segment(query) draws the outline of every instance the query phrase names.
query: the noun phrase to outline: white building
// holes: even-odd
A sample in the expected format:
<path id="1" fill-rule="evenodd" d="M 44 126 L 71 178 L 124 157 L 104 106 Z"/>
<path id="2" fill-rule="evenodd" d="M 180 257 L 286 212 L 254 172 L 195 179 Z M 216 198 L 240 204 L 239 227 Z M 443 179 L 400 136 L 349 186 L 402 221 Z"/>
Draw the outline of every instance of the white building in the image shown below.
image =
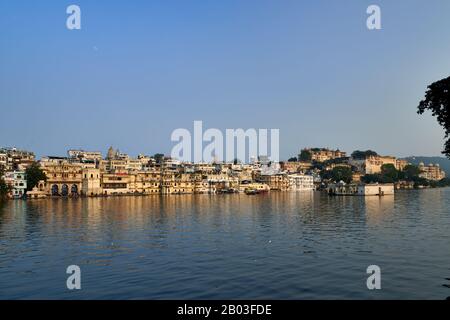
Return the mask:
<path id="1" fill-rule="evenodd" d="M 27 186 L 26 176 L 24 171 L 12 171 L 14 172 L 9 172 L 5 173 L 5 177 L 4 179 L 6 184 L 12 187 L 11 196 L 14 198 L 20 198 L 24 196 L 26 194 Z"/>
<path id="2" fill-rule="evenodd" d="M 357 191 L 359 195 L 370 196 L 394 195 L 394 184 L 365 184 L 361 185 L 358 185 L 358 191 Z"/>
<path id="3" fill-rule="evenodd" d="M 311 175 L 295 174 L 291 174 L 293 175 L 288 175 L 289 183 L 289 190 L 294 190 L 298 191 L 305 190 L 313 190 L 315 189 L 314 184 L 314 177 Z"/>

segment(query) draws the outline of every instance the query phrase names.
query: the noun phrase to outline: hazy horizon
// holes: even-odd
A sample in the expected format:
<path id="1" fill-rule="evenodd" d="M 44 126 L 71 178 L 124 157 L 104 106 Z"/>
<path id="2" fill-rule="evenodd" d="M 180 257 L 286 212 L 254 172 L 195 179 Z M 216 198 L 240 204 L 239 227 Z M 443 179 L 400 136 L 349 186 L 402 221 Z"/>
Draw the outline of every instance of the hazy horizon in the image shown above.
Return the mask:
<path id="1" fill-rule="evenodd" d="M 224 2 L 142 1 L 95 3 L 86 0 L 65 2 L 57 1 L 19 1 L 0 1 L 0 103 L 3 121 L 0 130 L 0 146 L 9 146 L 34 151 L 39 158 L 48 155 L 65 155 L 67 149 L 76 148 L 105 152 L 110 145 L 132 155 L 162 153 L 169 155 L 174 143 L 170 141 L 171 132 L 178 128 L 192 129 L 194 120 L 202 120 L 205 128 L 280 129 L 280 160 L 296 156 L 302 147 L 329 147 L 348 151 L 372 149 L 383 155 L 408 156 L 443 156 L 444 131 L 429 113 L 419 117 L 415 111 L 428 85 L 450 75 L 450 19 L 450 1 L 348 1 L 344 4 L 325 1 L 302 3 L 295 1 L 228 1 Z M 369 31 L 366 27 L 366 9 L 371 4 L 380 5 L 382 15 L 382 30 Z M 82 14 L 82 30 L 68 30 L 66 9 L 69 4 L 79 4 Z"/>

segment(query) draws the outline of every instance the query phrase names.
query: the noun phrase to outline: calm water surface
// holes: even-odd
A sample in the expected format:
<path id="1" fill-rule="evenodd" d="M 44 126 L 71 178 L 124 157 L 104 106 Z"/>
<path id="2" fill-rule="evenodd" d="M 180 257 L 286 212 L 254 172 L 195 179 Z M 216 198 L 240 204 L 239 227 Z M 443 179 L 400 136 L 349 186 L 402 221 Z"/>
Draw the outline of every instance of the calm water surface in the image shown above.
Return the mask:
<path id="1" fill-rule="evenodd" d="M 260 196 L 234 195 L 200 195 L 133 197 L 98 199 L 61 199 L 5 202 L 0 209 L 0 299 L 300 299 L 415 299 L 424 298 L 444 299 L 450 295 L 450 189 L 400 191 L 393 197 L 331 197 L 318 193 L 272 193 Z M 66 287 L 66 267 L 75 264 L 82 269 L 82 290 L 69 292 Z M 382 290 L 369 291 L 366 286 L 366 268 L 373 264 L 380 266 L 382 274 Z"/>

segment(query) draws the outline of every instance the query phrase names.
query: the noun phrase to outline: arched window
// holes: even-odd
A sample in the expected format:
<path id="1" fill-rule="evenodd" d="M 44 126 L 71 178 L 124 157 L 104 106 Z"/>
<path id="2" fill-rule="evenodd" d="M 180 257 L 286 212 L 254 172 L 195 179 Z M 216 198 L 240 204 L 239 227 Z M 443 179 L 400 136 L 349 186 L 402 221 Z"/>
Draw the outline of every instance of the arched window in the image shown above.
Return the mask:
<path id="1" fill-rule="evenodd" d="M 72 184 L 71 190 L 71 194 L 73 195 L 77 195 L 78 193 L 78 186 L 74 184 L 73 186 Z"/>
<path id="2" fill-rule="evenodd" d="M 57 185 L 53 185 L 51 189 L 51 193 L 54 197 L 55 196 L 59 195 L 59 189 Z"/>
<path id="3" fill-rule="evenodd" d="M 65 183 L 62 187 L 61 191 L 61 195 L 63 196 L 67 196 L 68 194 L 68 187 Z"/>

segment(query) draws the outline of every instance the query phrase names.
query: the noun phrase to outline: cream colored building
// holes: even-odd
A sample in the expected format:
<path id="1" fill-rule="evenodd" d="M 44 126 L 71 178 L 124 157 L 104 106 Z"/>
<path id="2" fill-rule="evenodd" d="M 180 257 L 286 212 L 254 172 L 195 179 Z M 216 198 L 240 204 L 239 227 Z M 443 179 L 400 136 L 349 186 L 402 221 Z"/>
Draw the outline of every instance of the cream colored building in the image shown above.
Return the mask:
<path id="1" fill-rule="evenodd" d="M 406 166 L 411 164 L 406 160 L 402 159 L 396 159 L 396 163 L 395 166 L 397 170 L 402 171 L 403 171 Z"/>
<path id="2" fill-rule="evenodd" d="M 358 187 L 357 191 L 358 195 L 369 196 L 379 196 L 390 195 L 394 195 L 394 184 L 360 184 L 362 185 L 358 185 Z"/>
<path id="3" fill-rule="evenodd" d="M 440 168 L 439 164 L 429 164 L 426 167 L 422 161 L 419 165 L 419 169 L 421 172 L 419 176 L 428 180 L 438 181 L 444 179 L 446 175 L 444 171 Z"/>
<path id="4" fill-rule="evenodd" d="M 165 174 L 162 183 L 162 194 L 185 194 L 194 193 L 196 182 L 194 178 L 193 180 L 193 175 L 187 174 L 172 173 L 170 174 Z"/>
<path id="5" fill-rule="evenodd" d="M 127 173 L 103 173 L 101 176 L 101 189 L 103 195 L 117 195 L 130 194 L 134 192 L 134 190 L 130 189 L 130 184 L 134 183 L 135 178 L 136 177 Z"/>
<path id="6" fill-rule="evenodd" d="M 311 175 L 296 174 L 287 175 L 289 180 L 289 185 L 288 189 L 294 191 L 310 191 L 315 189 L 314 182 L 314 177 Z"/>
<path id="7" fill-rule="evenodd" d="M 265 192 L 269 192 L 270 190 L 270 186 L 266 184 L 262 183 L 254 182 L 249 182 L 251 183 L 241 184 L 240 184 L 239 188 L 239 192 L 244 193 L 242 192 L 250 191 Z"/>
<path id="8" fill-rule="evenodd" d="M 98 162 L 102 160 L 102 153 L 98 151 L 88 151 L 76 149 L 72 149 L 67 151 L 67 154 L 70 159 L 77 159 L 81 161 L 85 160 L 89 160 L 93 161 Z"/>
<path id="9" fill-rule="evenodd" d="M 357 168 L 358 172 L 365 174 L 375 174 L 381 172 L 381 167 L 386 164 L 391 164 L 395 167 L 397 167 L 397 158 L 390 156 L 369 156 L 364 159 L 358 159 L 350 158 L 349 163 Z"/>
<path id="10" fill-rule="evenodd" d="M 4 166 L 5 171 L 22 171 L 26 169 L 29 165 L 35 162 L 35 156 L 33 152 L 28 151 L 24 150 L 20 150 L 16 148 L 0 148 L 0 164 Z"/>
<path id="11" fill-rule="evenodd" d="M 47 194 L 54 196 L 75 196 L 79 195 L 82 189 L 82 173 L 83 169 L 81 165 L 68 162 L 68 161 L 63 160 L 61 161 L 55 161 L 41 162 L 41 168 L 46 175 L 47 179 L 45 186 Z"/>
<path id="12" fill-rule="evenodd" d="M 285 191 L 289 189 L 290 184 L 289 179 L 287 174 L 282 173 L 279 173 L 275 174 L 260 174 L 257 178 L 257 182 L 264 183 L 262 184 L 266 184 L 270 187 L 270 191 L 271 190 Z"/>
<path id="13" fill-rule="evenodd" d="M 159 170 L 147 171 L 142 171 L 135 173 L 136 176 L 134 184 L 134 191 L 144 194 L 161 194 L 161 185 L 162 183 L 161 178 L 161 174 Z"/>
<path id="14" fill-rule="evenodd" d="M 82 192 L 81 190 L 82 195 L 87 196 L 98 196 L 103 194 L 103 191 L 101 185 L 101 173 L 99 169 L 95 168 L 86 168 L 82 170 Z"/>
<path id="15" fill-rule="evenodd" d="M 340 182 L 339 183 L 328 185 L 328 193 L 332 195 L 353 196 L 377 196 L 394 195 L 394 184 L 347 184 Z"/>
<path id="16" fill-rule="evenodd" d="M 338 158 L 341 158 L 346 157 L 346 152 L 340 151 L 339 149 L 333 150 L 326 148 L 306 148 L 301 151 L 306 151 L 310 152 L 312 161 L 322 162 Z M 299 157 L 300 159 L 300 154 Z"/>
<path id="17" fill-rule="evenodd" d="M 298 173 L 305 172 L 311 169 L 312 165 L 312 163 L 310 162 L 305 162 L 300 161 L 296 162 L 284 162 L 281 164 L 281 168 L 282 170 L 287 172 L 288 173 Z"/>

